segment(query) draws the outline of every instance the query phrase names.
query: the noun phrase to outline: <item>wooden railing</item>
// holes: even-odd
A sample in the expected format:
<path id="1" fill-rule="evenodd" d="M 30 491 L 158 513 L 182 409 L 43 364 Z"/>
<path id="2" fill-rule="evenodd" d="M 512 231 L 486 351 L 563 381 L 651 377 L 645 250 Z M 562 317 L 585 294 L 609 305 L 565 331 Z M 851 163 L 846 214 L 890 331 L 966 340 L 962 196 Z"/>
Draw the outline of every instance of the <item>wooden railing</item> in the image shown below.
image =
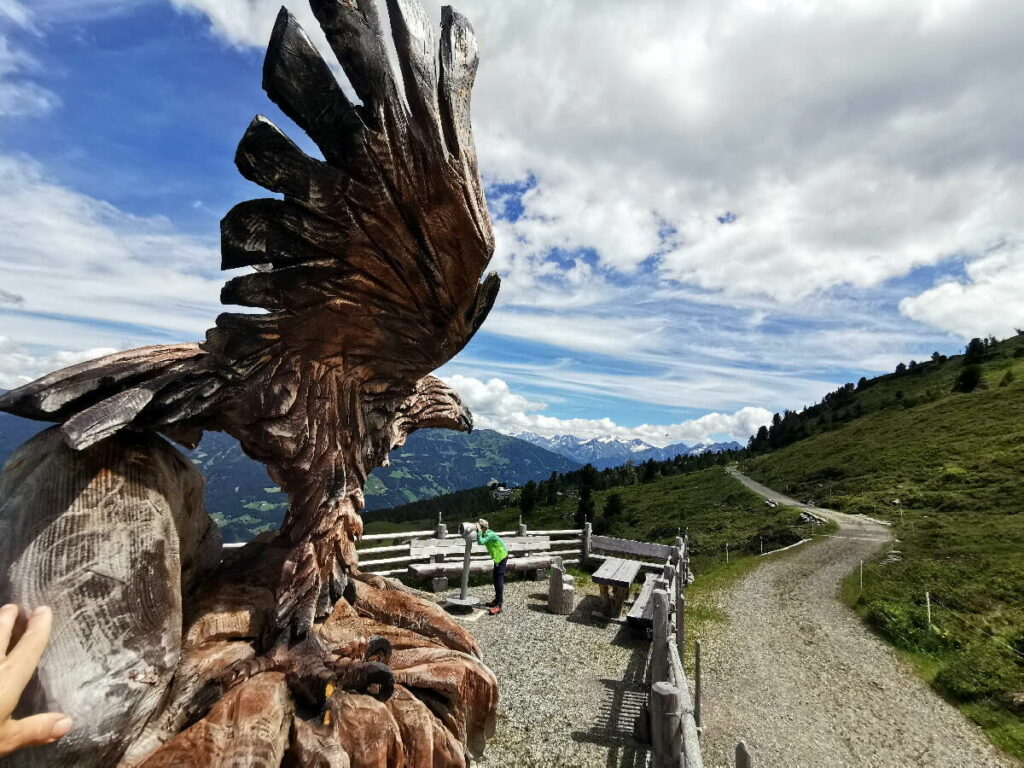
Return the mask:
<path id="1" fill-rule="evenodd" d="M 411 545 L 411 540 L 431 537 L 457 539 L 462 537 L 457 533 L 448 533 L 445 523 L 440 523 L 433 529 L 384 533 L 366 534 L 357 543 L 360 570 L 387 576 L 405 573 L 409 564 L 431 562 L 452 562 L 452 558 L 445 560 L 445 555 L 427 555 L 416 553 Z M 584 556 L 583 529 L 530 530 L 520 519 L 517 530 L 496 531 L 499 536 L 545 536 L 551 538 L 551 549 L 544 554 L 563 557 L 563 564 L 579 564 Z M 225 550 L 242 547 L 245 543 L 230 543 L 224 545 Z M 380 546 L 363 546 L 368 543 L 390 541 L 396 543 Z M 473 562 L 489 560 L 484 556 L 471 558 Z M 460 554 L 457 559 L 460 564 L 463 558 Z"/>
<path id="2" fill-rule="evenodd" d="M 701 723 L 700 644 L 696 644 L 694 690 L 692 697 L 684 666 L 686 636 L 685 613 L 685 591 L 689 578 L 689 560 L 686 539 L 679 538 L 662 567 L 662 573 L 655 583 L 651 598 L 653 602 L 653 624 L 650 669 L 650 693 L 648 711 L 652 764 L 653 768 L 701 768 L 703 764 L 699 739 Z"/>
<path id="3" fill-rule="evenodd" d="M 362 570 L 383 575 L 393 575 L 406 572 L 408 564 L 416 562 L 450 562 L 452 558 L 445 560 L 445 555 L 426 555 L 416 554 L 410 542 L 402 544 L 378 547 L 361 547 L 357 549 L 359 556 L 359 565 Z M 499 536 L 548 536 L 551 540 L 551 550 L 544 553 L 553 556 L 561 556 L 566 564 L 580 563 L 582 529 L 532 530 L 520 521 L 517 530 L 496 531 Z M 359 543 L 403 538 L 461 538 L 458 533 L 448 533 L 445 523 L 439 523 L 434 530 L 364 535 Z M 368 556 L 390 554 L 403 551 L 401 556 L 378 558 Z M 486 556 L 472 557 L 472 562 L 489 560 Z M 380 570 L 383 566 L 394 566 L 402 562 L 405 567 L 393 567 Z M 461 554 L 457 559 L 461 563 L 463 558 Z"/>

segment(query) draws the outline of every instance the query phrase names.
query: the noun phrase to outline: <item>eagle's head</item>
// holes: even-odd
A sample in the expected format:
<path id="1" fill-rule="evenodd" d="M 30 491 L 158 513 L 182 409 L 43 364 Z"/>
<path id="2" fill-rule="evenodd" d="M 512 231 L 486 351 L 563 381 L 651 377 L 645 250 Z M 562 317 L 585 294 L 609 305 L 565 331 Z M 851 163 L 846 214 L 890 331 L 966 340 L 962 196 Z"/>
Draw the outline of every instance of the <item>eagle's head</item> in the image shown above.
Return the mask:
<path id="1" fill-rule="evenodd" d="M 471 412 L 463 403 L 459 395 L 450 387 L 435 376 L 425 376 L 417 382 L 416 391 L 406 402 L 404 410 L 406 434 L 421 428 L 442 428 L 465 432 L 471 432 L 473 428 L 473 418 Z"/>

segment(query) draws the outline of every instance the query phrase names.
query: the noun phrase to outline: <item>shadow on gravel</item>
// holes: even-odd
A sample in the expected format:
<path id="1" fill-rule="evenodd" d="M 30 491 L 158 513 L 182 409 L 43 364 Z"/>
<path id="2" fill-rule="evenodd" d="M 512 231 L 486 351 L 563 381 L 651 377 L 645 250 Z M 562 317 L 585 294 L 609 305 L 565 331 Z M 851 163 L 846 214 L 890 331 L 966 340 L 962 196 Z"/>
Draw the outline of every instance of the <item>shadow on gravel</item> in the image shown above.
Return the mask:
<path id="1" fill-rule="evenodd" d="M 598 744 L 609 749 L 605 768 L 640 768 L 647 765 L 648 747 L 637 742 L 633 737 L 635 719 L 643 713 L 647 698 L 646 685 L 649 645 L 645 640 L 635 638 L 627 627 L 622 625 L 611 642 L 615 646 L 634 647 L 622 680 L 599 679 L 604 687 L 596 721 L 587 731 L 574 731 L 571 736 L 574 741 Z"/>

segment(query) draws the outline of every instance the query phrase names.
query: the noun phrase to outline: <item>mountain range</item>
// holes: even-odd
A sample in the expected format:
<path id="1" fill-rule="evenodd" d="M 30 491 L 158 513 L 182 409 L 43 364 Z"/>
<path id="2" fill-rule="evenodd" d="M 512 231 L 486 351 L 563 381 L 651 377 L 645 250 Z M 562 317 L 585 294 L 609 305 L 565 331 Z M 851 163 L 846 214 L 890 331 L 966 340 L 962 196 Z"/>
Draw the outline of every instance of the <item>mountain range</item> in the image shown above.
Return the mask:
<path id="1" fill-rule="evenodd" d="M 550 451 L 582 464 L 590 463 L 598 469 L 620 466 L 630 459 L 638 464 L 651 459 L 658 461 L 672 459 L 678 455 L 698 455 L 708 452 L 716 452 L 741 449 L 741 445 L 734 441 L 723 443 L 699 443 L 691 446 L 684 443 L 676 443 L 660 448 L 639 439 L 628 440 L 614 437 L 582 438 L 571 435 L 557 435 L 549 439 L 528 431 L 514 434 L 514 437 Z"/>
<path id="2" fill-rule="evenodd" d="M 372 473 L 365 488 L 366 509 L 383 509 L 457 490 L 485 485 L 491 478 L 510 485 L 519 485 L 528 481 L 546 479 L 553 471 L 563 473 L 580 467 L 579 463 L 544 448 L 491 430 L 481 429 L 468 434 L 443 430 L 427 429 L 412 434 L 404 446 L 392 452 L 389 466 L 379 468 Z M 221 527 L 225 541 L 247 540 L 257 533 L 279 527 L 287 504 L 285 496 L 269 477 L 263 465 L 245 456 L 236 440 L 223 433 L 207 432 L 196 450 L 185 452 L 206 477 L 205 503 L 208 510 Z M 0 412 L 0 466 L 16 448 L 49 425 Z"/>

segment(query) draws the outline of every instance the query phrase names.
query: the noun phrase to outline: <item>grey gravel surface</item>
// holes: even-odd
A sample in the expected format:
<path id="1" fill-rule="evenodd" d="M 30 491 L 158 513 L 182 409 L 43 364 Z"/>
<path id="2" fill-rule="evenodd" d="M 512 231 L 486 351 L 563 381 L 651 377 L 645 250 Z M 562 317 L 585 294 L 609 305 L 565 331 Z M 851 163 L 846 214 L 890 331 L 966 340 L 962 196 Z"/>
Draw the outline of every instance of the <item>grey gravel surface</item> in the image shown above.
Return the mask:
<path id="1" fill-rule="evenodd" d="M 632 740 L 633 720 L 644 700 L 644 685 L 649 642 L 634 639 L 622 625 L 593 618 L 590 614 L 600 607 L 593 586 L 570 617 L 546 613 L 547 582 L 514 581 L 507 584 L 504 613 L 493 617 L 478 611 L 462 621 L 480 642 L 486 662 L 499 678 L 500 701 L 496 733 L 479 765 L 486 768 L 539 767 L 646 766 L 648 749 Z M 494 596 L 489 586 L 470 590 L 485 601 Z"/>
<path id="2" fill-rule="evenodd" d="M 838 521 L 839 533 L 772 558 L 718 599 L 728 621 L 712 630 L 704 645 L 704 675 L 705 767 L 733 766 L 736 741 L 745 740 L 757 765 L 790 768 L 871 767 L 983 768 L 1019 765 L 989 743 L 982 731 L 931 690 L 883 641 L 870 633 L 858 617 L 837 599 L 840 579 L 889 540 L 889 528 L 854 516 L 813 508 L 816 513 Z M 798 504 L 737 474 L 751 489 L 787 504 Z"/>

